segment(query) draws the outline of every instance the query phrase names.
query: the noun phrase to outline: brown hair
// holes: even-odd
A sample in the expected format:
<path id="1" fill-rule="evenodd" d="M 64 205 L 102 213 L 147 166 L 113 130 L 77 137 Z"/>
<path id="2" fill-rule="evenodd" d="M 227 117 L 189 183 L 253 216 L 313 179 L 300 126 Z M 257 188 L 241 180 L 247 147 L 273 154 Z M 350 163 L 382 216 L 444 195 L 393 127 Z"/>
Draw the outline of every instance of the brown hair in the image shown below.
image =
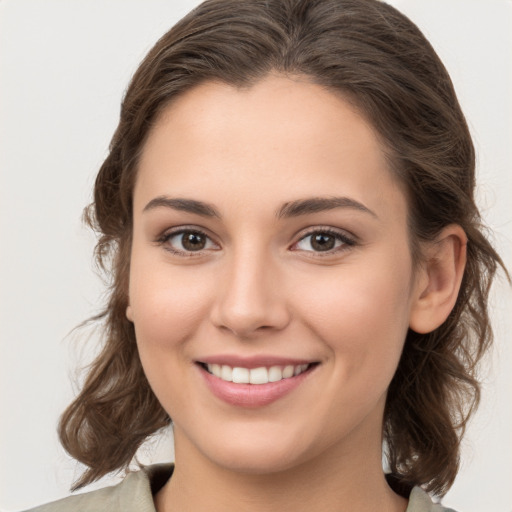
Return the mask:
<path id="1" fill-rule="evenodd" d="M 387 4 L 376 0 L 208 0 L 191 12 L 158 41 L 137 70 L 123 100 L 120 121 L 111 143 L 110 151 L 97 176 L 93 203 L 87 211 L 87 219 L 101 235 L 96 250 L 97 260 L 112 279 L 108 305 L 98 318 L 105 322 L 105 342 L 102 351 L 90 367 L 82 391 L 64 413 L 59 426 L 60 439 L 67 452 L 89 467 L 75 485 L 77 489 L 112 471 L 127 467 L 143 440 L 171 422 L 149 387 L 138 356 L 133 326 L 126 318 L 132 220 L 132 196 L 139 154 L 159 113 L 182 93 L 206 80 L 218 80 L 238 87 L 250 86 L 270 72 L 300 75 L 350 99 L 373 124 L 385 145 L 393 169 L 405 186 L 410 206 L 410 231 L 414 258 L 420 258 L 420 241 L 433 240 L 446 224 L 458 223 L 468 235 L 467 264 L 457 303 L 446 322 L 430 334 L 408 333 L 399 366 L 389 388 L 383 428 L 388 463 L 396 481 L 407 486 L 417 485 L 442 496 L 453 483 L 458 468 L 460 440 L 468 419 L 480 399 L 475 367 L 492 340 L 487 307 L 489 288 L 498 265 L 504 265 L 484 235 L 479 213 L 474 201 L 475 157 L 471 138 L 447 71 L 426 39 L 412 22 Z"/>

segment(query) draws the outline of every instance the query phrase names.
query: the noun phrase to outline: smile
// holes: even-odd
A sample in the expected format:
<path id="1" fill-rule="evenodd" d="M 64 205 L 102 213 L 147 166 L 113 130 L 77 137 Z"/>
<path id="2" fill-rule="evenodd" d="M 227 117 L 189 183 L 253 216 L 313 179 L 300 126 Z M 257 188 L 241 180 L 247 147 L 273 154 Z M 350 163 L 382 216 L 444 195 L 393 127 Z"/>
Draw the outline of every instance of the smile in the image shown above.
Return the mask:
<path id="1" fill-rule="evenodd" d="M 312 364 L 304 364 L 280 366 L 260 367 L 256 368 L 234 367 L 224 364 L 204 364 L 203 366 L 211 374 L 227 382 L 231 382 L 241 384 L 250 384 L 259 385 L 277 382 L 299 375 L 307 370 Z"/>
<path id="2" fill-rule="evenodd" d="M 314 373 L 316 369 L 320 366 L 319 362 L 293 361 L 272 357 L 245 358 L 218 356 L 205 361 L 196 361 L 196 366 L 199 370 L 207 387 L 214 396 L 231 406 L 252 408 L 266 406 L 290 394 Z"/>

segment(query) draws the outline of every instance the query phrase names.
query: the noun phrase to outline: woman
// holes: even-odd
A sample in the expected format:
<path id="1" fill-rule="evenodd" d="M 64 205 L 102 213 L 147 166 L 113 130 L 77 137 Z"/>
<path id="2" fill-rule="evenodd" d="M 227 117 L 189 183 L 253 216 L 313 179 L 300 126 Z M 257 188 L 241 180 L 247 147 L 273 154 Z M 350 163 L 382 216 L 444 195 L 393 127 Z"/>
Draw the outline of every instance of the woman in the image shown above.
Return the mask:
<path id="1" fill-rule="evenodd" d="M 228 510 L 335 510 L 344 506 L 354 510 L 438 510 L 423 489 L 441 497 L 456 478 L 460 437 L 479 394 L 474 368 L 492 339 L 487 316 L 487 292 L 500 259 L 483 235 L 474 199 L 474 150 L 448 74 L 430 46 L 411 22 L 386 4 L 374 1 L 242 1 L 212 0 L 192 12 L 159 41 L 140 66 L 126 94 L 110 153 L 98 174 L 89 220 L 101 233 L 97 254 L 101 263 L 112 263 L 113 288 L 105 313 L 106 342 L 80 394 L 62 417 L 59 434 L 67 451 L 90 467 L 77 484 L 78 488 L 128 464 L 144 439 L 173 421 L 177 464 L 130 473 L 121 485 L 48 505 L 37 510 L 152 510 Z M 385 479 L 381 462 L 383 441 L 390 472 Z"/>

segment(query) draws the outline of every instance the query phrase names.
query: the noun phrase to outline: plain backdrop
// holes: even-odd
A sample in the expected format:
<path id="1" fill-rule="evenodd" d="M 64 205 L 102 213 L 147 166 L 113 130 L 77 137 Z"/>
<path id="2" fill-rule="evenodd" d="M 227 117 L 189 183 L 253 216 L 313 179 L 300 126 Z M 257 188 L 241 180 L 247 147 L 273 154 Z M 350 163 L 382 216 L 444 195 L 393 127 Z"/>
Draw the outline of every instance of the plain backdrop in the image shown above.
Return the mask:
<path id="1" fill-rule="evenodd" d="M 19 510 L 68 495 L 71 482 L 81 470 L 59 447 L 56 432 L 57 418 L 74 394 L 75 369 L 94 354 L 95 336 L 71 332 L 76 325 L 101 309 L 103 285 L 94 272 L 92 261 L 93 236 L 81 224 L 81 210 L 90 201 L 93 179 L 104 157 L 117 121 L 121 96 L 133 71 L 153 42 L 198 2 L 189 0 L 0 0 L 0 459 L 0 508 L 4 511 Z M 414 20 L 430 40 L 449 69 L 475 139 L 479 163 L 479 202 L 486 220 L 495 232 L 495 241 L 508 266 L 512 269 L 512 3 L 508 0 L 396 0 L 391 2 Z M 461 473 L 444 503 L 462 512 L 510 512 L 512 508 L 512 409 L 511 292 L 504 280 L 494 288 L 493 316 L 496 324 L 497 346 L 483 371 L 484 390 L 482 407 L 470 427 L 464 444 Z M 172 459 L 172 445 L 168 437 L 145 448 L 140 459 L 146 462 Z M 98 486 L 118 481 L 107 477 Z"/>

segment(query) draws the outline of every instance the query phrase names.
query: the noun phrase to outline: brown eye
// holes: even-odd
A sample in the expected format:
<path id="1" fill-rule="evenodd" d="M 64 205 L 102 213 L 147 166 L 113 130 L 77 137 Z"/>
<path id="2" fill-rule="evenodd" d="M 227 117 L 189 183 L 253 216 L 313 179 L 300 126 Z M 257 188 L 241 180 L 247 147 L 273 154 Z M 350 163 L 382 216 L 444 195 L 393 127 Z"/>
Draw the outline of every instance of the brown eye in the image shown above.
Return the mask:
<path id="1" fill-rule="evenodd" d="M 218 250 L 219 248 L 206 234 L 200 231 L 192 230 L 187 230 L 181 229 L 181 230 L 168 233 L 163 236 L 159 239 L 159 243 L 164 246 L 165 249 L 177 255 L 192 255 L 193 252 L 199 253 L 204 250 Z"/>
<path id="2" fill-rule="evenodd" d="M 317 251 L 325 251 L 333 249 L 335 245 L 336 240 L 334 236 L 328 234 L 320 233 L 311 236 L 311 247 Z"/>
<path id="3" fill-rule="evenodd" d="M 206 237 L 201 234 L 193 232 L 186 232 L 181 235 L 181 242 L 183 247 L 188 251 L 196 251 L 204 249 L 206 245 Z"/>
<path id="4" fill-rule="evenodd" d="M 318 230 L 303 236 L 295 246 L 300 251 L 316 253 L 336 253 L 340 251 L 356 244 L 354 240 L 350 238 L 346 235 L 340 232 L 329 230 Z"/>

